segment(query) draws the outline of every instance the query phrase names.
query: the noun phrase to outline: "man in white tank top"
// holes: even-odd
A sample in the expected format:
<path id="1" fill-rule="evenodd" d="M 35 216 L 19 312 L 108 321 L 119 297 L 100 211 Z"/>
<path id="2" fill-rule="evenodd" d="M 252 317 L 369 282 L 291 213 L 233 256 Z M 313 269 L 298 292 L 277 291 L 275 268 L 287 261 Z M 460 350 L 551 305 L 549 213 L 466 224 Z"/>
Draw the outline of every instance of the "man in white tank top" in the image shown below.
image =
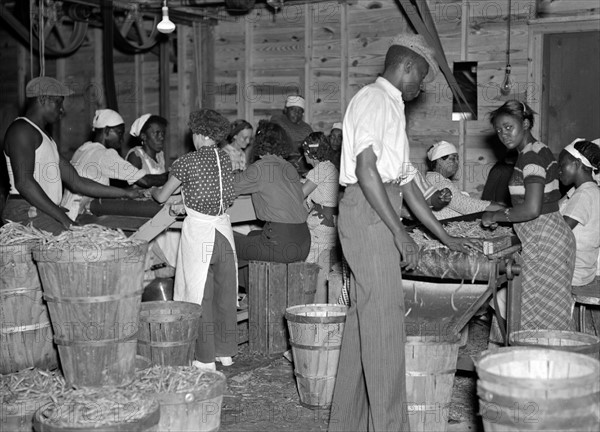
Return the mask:
<path id="1" fill-rule="evenodd" d="M 64 113 L 63 105 L 64 97 L 73 93 L 67 86 L 50 77 L 38 77 L 29 81 L 26 87 L 27 107 L 25 116 L 16 118 L 6 132 L 4 142 L 4 152 L 10 184 L 10 194 L 3 213 L 3 219 L 26 224 L 31 223 L 37 228 L 58 234 L 76 223 L 67 216 L 64 209 L 59 206 L 63 195 L 63 186 L 74 192 L 97 197 L 121 197 L 136 198 L 141 195 L 139 191 L 122 189 L 102 185 L 92 180 L 82 178 L 68 161 L 59 154 L 56 142 L 44 132 L 47 126 L 58 121 Z"/>

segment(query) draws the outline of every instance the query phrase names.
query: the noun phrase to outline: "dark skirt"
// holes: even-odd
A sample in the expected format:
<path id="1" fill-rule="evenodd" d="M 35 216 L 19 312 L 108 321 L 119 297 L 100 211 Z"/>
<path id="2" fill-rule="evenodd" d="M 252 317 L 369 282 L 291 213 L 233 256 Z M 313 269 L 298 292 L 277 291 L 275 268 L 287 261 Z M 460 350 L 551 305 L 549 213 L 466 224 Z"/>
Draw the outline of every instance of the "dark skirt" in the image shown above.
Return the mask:
<path id="1" fill-rule="evenodd" d="M 234 237 L 237 256 L 239 261 L 248 261 L 252 260 L 288 263 L 300 261 L 304 261 L 308 255 L 311 243 L 310 232 L 306 223 L 294 224 L 286 223 L 266 222 L 262 230 L 255 230 L 246 235 L 241 234 L 234 232 Z"/>

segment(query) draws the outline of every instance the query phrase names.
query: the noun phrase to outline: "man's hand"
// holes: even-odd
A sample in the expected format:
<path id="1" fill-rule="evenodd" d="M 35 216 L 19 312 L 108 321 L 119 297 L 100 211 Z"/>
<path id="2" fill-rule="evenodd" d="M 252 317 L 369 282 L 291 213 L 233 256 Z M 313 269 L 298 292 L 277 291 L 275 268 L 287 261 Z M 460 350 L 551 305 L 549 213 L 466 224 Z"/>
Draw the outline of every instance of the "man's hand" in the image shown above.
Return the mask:
<path id="1" fill-rule="evenodd" d="M 430 200 L 433 210 L 438 211 L 442 209 L 448 205 L 452 199 L 453 195 L 449 188 L 444 188 L 444 189 L 437 191 L 431 196 Z"/>
<path id="2" fill-rule="evenodd" d="M 403 261 L 400 264 L 404 269 L 408 271 L 416 269 L 419 259 L 419 248 L 412 238 L 404 232 L 405 233 L 400 233 L 394 236 L 394 241 L 395 245 L 400 253 Z"/>
<path id="3" fill-rule="evenodd" d="M 478 239 L 463 238 L 457 237 L 449 237 L 445 244 L 451 250 L 465 253 L 469 253 L 471 250 L 475 250 L 481 252 L 483 251 L 483 247 L 482 240 Z"/>

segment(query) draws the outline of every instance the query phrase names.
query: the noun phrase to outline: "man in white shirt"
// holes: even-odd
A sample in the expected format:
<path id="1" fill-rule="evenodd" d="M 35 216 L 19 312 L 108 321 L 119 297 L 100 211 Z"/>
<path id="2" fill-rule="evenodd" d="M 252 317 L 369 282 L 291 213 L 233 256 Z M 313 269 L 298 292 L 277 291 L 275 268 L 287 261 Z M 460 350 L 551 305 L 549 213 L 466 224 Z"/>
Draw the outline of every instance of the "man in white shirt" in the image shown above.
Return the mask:
<path id="1" fill-rule="evenodd" d="M 71 164 L 75 167 L 79 175 L 105 185 L 109 185 L 111 179 L 124 180 L 130 185 L 136 184 L 142 187 L 148 187 L 162 185 L 167 174 L 151 175 L 142 169 L 138 169 L 121 157 L 118 151 L 121 147 L 125 130 L 124 121 L 118 113 L 110 109 L 101 109 L 96 111 L 93 121 L 93 140 L 86 142 L 76 150 L 71 160 Z M 62 206 L 68 209 L 68 216 L 73 219 L 86 210 L 93 198 L 66 191 L 62 200 Z"/>
<path id="2" fill-rule="evenodd" d="M 436 220 L 419 189 L 412 180 L 417 170 L 409 163 L 409 145 L 405 128 L 404 101 L 414 100 L 421 92 L 421 85 L 434 79 L 437 69 L 432 51 L 421 36 L 404 34 L 394 39 L 386 55 L 384 72 L 376 81 L 360 90 L 349 104 L 343 123 L 343 137 L 340 184 L 347 187 L 340 203 L 338 225 L 343 252 L 356 280 L 350 291 L 351 304 L 346 317 L 339 364 L 329 426 L 330 431 L 368 430 L 373 431 L 408 430 L 404 351 L 405 331 L 401 265 L 410 270 L 417 266 L 419 248 L 406 232 L 400 220 L 403 195 L 413 212 L 443 243 L 453 250 L 467 251 L 466 246 L 476 246 L 468 240 L 450 237 Z"/>

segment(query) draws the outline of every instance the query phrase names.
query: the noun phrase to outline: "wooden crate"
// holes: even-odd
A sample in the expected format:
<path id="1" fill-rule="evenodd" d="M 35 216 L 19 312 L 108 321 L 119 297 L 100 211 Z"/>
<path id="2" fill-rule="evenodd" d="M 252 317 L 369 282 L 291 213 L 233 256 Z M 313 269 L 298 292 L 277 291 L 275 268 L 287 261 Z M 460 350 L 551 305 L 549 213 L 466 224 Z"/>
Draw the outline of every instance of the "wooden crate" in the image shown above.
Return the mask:
<path id="1" fill-rule="evenodd" d="M 288 339 L 287 328 L 284 316 L 287 307 L 304 304 L 309 304 L 314 302 L 319 265 L 312 263 L 298 262 L 287 264 L 258 261 L 251 261 L 249 265 L 249 349 L 267 355 L 285 352 L 288 348 Z"/>

